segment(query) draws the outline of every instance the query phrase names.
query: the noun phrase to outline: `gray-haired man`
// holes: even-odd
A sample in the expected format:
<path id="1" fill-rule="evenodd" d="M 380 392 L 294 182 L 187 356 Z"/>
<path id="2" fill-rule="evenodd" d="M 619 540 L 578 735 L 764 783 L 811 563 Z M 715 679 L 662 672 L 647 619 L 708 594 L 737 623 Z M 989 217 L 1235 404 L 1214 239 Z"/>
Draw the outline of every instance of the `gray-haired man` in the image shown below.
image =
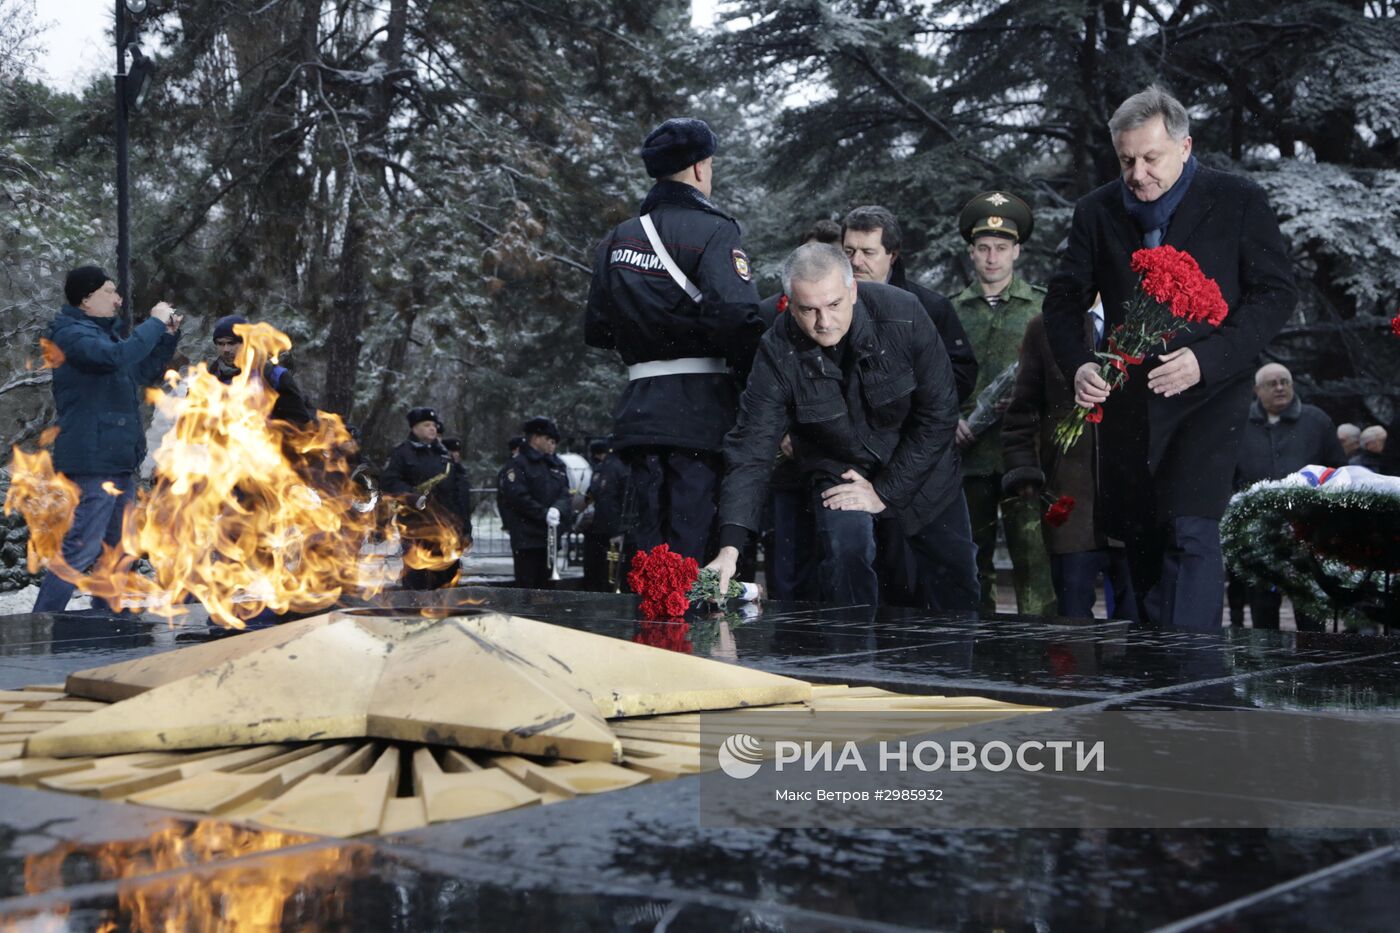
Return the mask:
<path id="1" fill-rule="evenodd" d="M 1151 87 L 1123 102 L 1108 123 L 1122 177 L 1089 193 L 1077 203 L 1068 244 L 1043 304 L 1046 331 L 1060 371 L 1073 375 L 1076 403 L 1087 409 L 1102 403 L 1095 516 L 1101 532 L 1125 542 L 1142 619 L 1206 632 L 1220 628 L 1225 584 L 1218 521 L 1230 496 L 1240 438 L 1248 412 L 1256 357 L 1288 318 L 1298 297 L 1288 251 L 1262 189 L 1246 178 L 1200 166 L 1192 154 L 1188 115 L 1181 103 L 1158 87 Z M 1187 251 L 1219 286 L 1230 310 L 1222 325 L 1187 324 L 1111 396 L 1084 337 L 1083 312 L 1101 292 L 1107 332 L 1124 321 L 1125 305 L 1138 283 L 1129 265 L 1133 251 L 1161 245 Z"/>
<path id="2" fill-rule="evenodd" d="M 763 337 L 741 402 L 738 422 L 724 439 L 725 472 L 720 507 L 721 551 L 711 566 L 720 570 L 722 587 L 734 571 L 739 549 L 758 528 L 776 450 L 785 432 L 791 436 L 795 459 L 812 494 L 820 553 L 820 597 L 823 601 L 875 605 L 879 592 L 876 563 L 876 521 L 896 521 L 916 556 L 920 602 L 930 609 L 975 610 L 979 601 L 973 547 L 953 439 L 959 413 L 951 363 L 936 329 L 916 296 L 888 285 L 861 282 L 858 292 L 850 262 L 837 246 L 813 242 L 798 248 L 787 258 L 782 271 L 789 309 Z"/>

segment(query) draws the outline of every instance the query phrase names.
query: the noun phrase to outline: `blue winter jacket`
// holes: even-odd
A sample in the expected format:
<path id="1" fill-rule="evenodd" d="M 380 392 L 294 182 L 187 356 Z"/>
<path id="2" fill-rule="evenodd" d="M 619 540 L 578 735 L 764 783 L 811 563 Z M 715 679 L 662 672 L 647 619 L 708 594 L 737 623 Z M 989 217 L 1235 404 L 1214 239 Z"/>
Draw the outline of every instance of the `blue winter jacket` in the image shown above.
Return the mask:
<path id="1" fill-rule="evenodd" d="M 158 383 L 175 351 L 179 336 L 167 333 L 164 323 L 152 318 L 141 323 L 125 341 L 116 334 L 116 318 L 93 318 L 66 304 L 48 327 L 47 337 L 62 352 L 63 362 L 54 370 L 52 383 L 60 431 L 52 452 L 55 469 L 69 476 L 134 473 L 145 456 L 146 446 L 140 409 L 143 388 Z"/>

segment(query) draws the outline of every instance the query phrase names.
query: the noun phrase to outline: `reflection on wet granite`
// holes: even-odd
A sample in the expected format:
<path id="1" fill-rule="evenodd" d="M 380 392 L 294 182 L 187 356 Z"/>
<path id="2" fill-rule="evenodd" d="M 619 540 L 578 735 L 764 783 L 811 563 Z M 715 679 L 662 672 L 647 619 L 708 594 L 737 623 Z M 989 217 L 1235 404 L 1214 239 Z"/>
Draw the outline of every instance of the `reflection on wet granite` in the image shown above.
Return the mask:
<path id="1" fill-rule="evenodd" d="M 212 916 L 251 918 L 265 926 L 294 928 L 667 930 L 911 928 L 1041 930 L 1145 929 L 1161 925 L 1271 929 L 1390 927 L 1400 900 L 1400 834 L 1390 830 L 726 830 L 699 826 L 695 781 L 680 780 L 426 829 L 385 840 L 332 844 L 70 796 L 0 786 L 0 927 L 22 920 L 80 929 L 202 925 Z M 700 618 L 653 633 L 681 651 L 819 681 L 870 683 L 911 692 L 969 694 L 1083 709 L 1234 709 L 1392 711 L 1400 707 L 1400 639 L 1227 629 L 1206 636 L 1098 620 L 967 619 L 902 610 L 772 604 L 753 618 Z M 105 618 L 99 614 L 23 615 L 0 619 L 0 688 L 59 681 L 74 670 L 145 656 L 209 638 L 202 612 L 181 620 Z M 388 593 L 360 605 L 434 614 L 470 606 L 513 613 L 631 641 L 641 635 L 633 596 L 474 588 L 430 593 Z"/>
<path id="2" fill-rule="evenodd" d="M 51 923 L 77 929 L 170 930 L 359 929 L 379 931 L 468 930 L 478 931 L 563 930 L 636 931 L 709 931 L 725 929 L 798 929 L 819 931 L 861 928 L 806 911 L 783 911 L 766 905 L 696 893 L 648 892 L 638 885 L 615 884 L 604 890 L 586 880 L 561 878 L 544 872 L 397 849 L 350 844 L 322 846 L 246 859 L 218 871 L 194 871 L 85 890 L 70 902 L 52 903 L 40 898 L 0 905 L 0 922 L 27 923 L 42 928 Z"/>
<path id="3" fill-rule="evenodd" d="M 113 805 L 82 797 L 0 785 L 0 898 L 38 895 L 64 888 L 118 880 L 315 842 L 314 837 L 240 827 L 220 820 L 198 820 L 173 817 L 170 813 L 146 808 Z"/>
<path id="4" fill-rule="evenodd" d="M 1265 930 L 1281 933 L 1330 929 L 1361 933 L 1365 931 L 1393 931 L 1396 926 L 1395 916 L 1400 909 L 1400 848 L 1393 846 L 1362 854 L 1345 863 L 1320 870 L 1309 877 L 1300 878 L 1273 896 L 1223 907 L 1201 921 L 1197 929 L 1202 931 Z"/>
<path id="5" fill-rule="evenodd" d="M 598 798 L 561 821 L 544 811 L 523 811 L 462 826 L 432 826 L 395 839 L 397 843 L 462 852 L 485 861 L 542 866 L 561 877 L 597 875 L 602 883 L 638 883 L 659 890 L 700 890 L 788 907 L 917 928 L 991 928 L 1099 930 L 1145 929 L 1234 899 L 1288 877 L 1312 871 L 1400 838 L 1393 831 L 977 830 L 708 830 L 695 826 L 693 788 L 655 786 Z"/>

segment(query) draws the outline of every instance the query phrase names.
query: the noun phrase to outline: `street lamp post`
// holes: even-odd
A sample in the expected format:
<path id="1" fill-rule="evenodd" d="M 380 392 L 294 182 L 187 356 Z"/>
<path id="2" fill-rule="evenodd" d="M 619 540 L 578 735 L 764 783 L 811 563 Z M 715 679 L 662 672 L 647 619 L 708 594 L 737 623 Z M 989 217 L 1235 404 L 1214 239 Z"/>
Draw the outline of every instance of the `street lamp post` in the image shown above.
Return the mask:
<path id="1" fill-rule="evenodd" d="M 128 106 L 126 90 L 127 28 L 127 0 L 116 0 L 115 21 L 115 39 L 117 58 L 115 80 L 116 185 L 117 191 L 117 288 L 122 301 L 120 311 L 120 329 L 122 336 L 130 335 L 132 318 L 131 301 L 129 165 L 128 154 Z"/>
<path id="2" fill-rule="evenodd" d="M 115 119 L 118 216 L 117 233 L 117 287 L 122 300 L 119 326 L 123 336 L 129 335 L 131 327 L 130 213 L 128 116 L 139 104 L 144 86 L 155 65 L 143 55 L 136 43 L 137 29 L 127 16 L 138 17 L 147 10 L 147 0 L 116 0 L 115 17 L 115 40 L 117 55 L 115 79 Z M 127 67 L 128 53 L 131 57 L 131 67 Z"/>

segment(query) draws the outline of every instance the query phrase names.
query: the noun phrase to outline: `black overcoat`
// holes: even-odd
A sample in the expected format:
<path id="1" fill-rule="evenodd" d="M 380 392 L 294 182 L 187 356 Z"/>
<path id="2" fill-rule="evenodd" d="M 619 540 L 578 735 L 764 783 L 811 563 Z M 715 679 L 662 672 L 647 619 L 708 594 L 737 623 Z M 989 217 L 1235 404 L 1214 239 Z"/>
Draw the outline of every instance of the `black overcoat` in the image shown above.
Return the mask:
<path id="1" fill-rule="evenodd" d="M 1164 243 L 1190 253 L 1220 287 L 1230 312 L 1220 327 L 1194 323 L 1181 329 L 1163 352 L 1191 346 L 1201 367 L 1200 383 L 1169 399 L 1147 391 L 1147 375 L 1161 362 L 1154 356 L 1132 369 L 1129 381 L 1107 401 L 1099 431 L 1099 486 L 1095 519 L 1103 531 L 1116 536 L 1179 516 L 1219 518 L 1231 494 L 1239 443 L 1252 395 L 1252 378 L 1261 351 L 1288 319 L 1298 298 L 1288 250 L 1262 188 L 1237 175 L 1201 167 L 1170 222 Z M 1123 205 L 1119 180 L 1086 194 L 1076 205 L 1067 249 L 1043 303 L 1046 328 L 1057 363 L 1068 378 L 1094 357 L 1083 341 L 1083 315 L 1101 292 L 1107 328 L 1120 324 L 1138 279 L 1129 268 L 1131 254 L 1142 247 L 1142 234 Z"/>

